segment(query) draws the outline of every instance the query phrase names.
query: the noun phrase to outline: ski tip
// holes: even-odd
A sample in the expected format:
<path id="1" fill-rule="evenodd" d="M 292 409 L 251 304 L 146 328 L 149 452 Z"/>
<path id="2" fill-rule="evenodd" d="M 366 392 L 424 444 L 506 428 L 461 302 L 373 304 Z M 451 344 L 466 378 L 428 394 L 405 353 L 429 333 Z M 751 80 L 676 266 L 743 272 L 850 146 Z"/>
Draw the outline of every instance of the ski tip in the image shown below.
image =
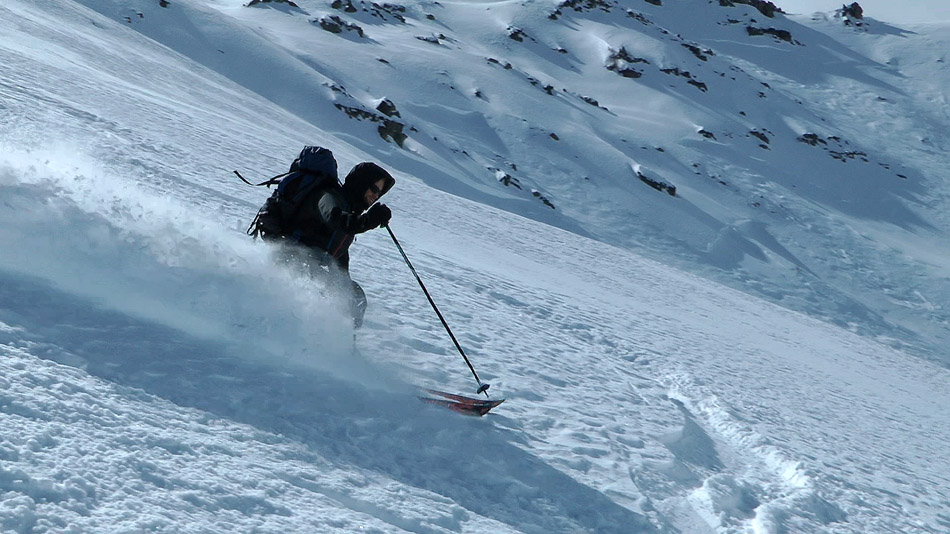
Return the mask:
<path id="1" fill-rule="evenodd" d="M 481 417 L 487 414 L 494 408 L 503 403 L 505 399 L 485 400 L 478 399 L 462 401 L 447 398 L 419 397 L 421 401 L 431 404 L 438 405 L 464 415 Z"/>

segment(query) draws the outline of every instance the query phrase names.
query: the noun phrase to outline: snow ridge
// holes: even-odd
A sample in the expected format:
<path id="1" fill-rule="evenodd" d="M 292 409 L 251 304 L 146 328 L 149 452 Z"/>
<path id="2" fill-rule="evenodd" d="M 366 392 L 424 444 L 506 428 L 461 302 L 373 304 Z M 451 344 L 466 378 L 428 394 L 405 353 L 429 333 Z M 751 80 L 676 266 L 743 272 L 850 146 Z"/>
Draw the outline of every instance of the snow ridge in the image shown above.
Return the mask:
<path id="1" fill-rule="evenodd" d="M 688 497 L 699 513 L 718 532 L 745 532 L 750 530 L 758 534 L 771 534 L 788 531 L 791 518 L 809 517 L 826 527 L 831 524 L 845 521 L 848 517 L 842 510 L 822 497 L 811 477 L 804 461 L 796 459 L 772 440 L 762 435 L 721 403 L 717 397 L 692 381 L 686 373 L 667 377 L 670 398 L 677 403 L 688 417 L 696 418 L 713 433 L 714 441 L 723 445 L 730 459 L 741 463 L 737 466 L 723 466 L 723 470 L 710 476 Z"/>

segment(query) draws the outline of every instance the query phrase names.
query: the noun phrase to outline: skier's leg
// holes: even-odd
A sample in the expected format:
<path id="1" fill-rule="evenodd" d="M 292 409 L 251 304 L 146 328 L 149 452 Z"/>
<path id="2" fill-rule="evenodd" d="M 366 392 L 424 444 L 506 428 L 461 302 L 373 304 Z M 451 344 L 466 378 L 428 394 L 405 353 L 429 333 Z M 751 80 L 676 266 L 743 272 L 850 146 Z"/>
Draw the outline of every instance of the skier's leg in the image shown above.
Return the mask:
<path id="1" fill-rule="evenodd" d="M 354 321 L 355 328 L 361 328 L 367 305 L 367 299 L 364 291 L 360 285 L 356 282 L 351 280 L 352 287 L 351 306 L 351 311 Z"/>

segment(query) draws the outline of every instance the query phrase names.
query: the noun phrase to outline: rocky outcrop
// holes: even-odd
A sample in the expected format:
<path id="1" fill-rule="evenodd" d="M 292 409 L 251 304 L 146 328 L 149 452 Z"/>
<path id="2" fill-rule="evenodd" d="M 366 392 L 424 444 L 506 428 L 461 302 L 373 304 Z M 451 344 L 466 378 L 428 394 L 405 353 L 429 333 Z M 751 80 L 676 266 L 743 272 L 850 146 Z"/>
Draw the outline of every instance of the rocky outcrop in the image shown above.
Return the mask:
<path id="1" fill-rule="evenodd" d="M 363 29 L 358 25 L 344 21 L 341 17 L 334 15 L 330 15 L 311 21 L 311 23 L 318 25 L 323 29 L 329 32 L 339 34 L 345 31 L 357 33 L 360 37 L 365 37 Z"/>
<path id="2" fill-rule="evenodd" d="M 298 8 L 300 7 L 291 0 L 252 0 L 245 6 L 250 7 L 255 6 L 264 3 L 269 3 L 286 4 L 291 7 Z"/>
<path id="3" fill-rule="evenodd" d="M 842 16 L 854 19 L 859 20 L 863 19 L 863 8 L 856 2 L 851 3 L 853 4 L 847 5 L 843 5 L 839 11 Z"/>
<path id="4" fill-rule="evenodd" d="M 638 78 L 642 76 L 642 72 L 631 67 L 630 65 L 638 63 L 645 64 L 649 64 L 648 60 L 641 58 L 632 56 L 623 46 L 617 51 L 612 50 L 607 59 L 606 68 L 609 70 L 617 73 L 624 77 L 631 78 Z"/>
<path id="5" fill-rule="evenodd" d="M 864 25 L 863 9 L 856 1 L 849 5 L 842 5 L 842 8 L 835 11 L 835 17 L 841 19 L 846 26 L 854 26 L 860 28 Z"/>
<path id="6" fill-rule="evenodd" d="M 732 7 L 736 4 L 750 5 L 758 10 L 762 15 L 773 19 L 776 13 L 785 13 L 781 9 L 770 1 L 760 0 L 720 0 L 720 5 Z"/>
<path id="7" fill-rule="evenodd" d="M 641 170 L 636 170 L 637 177 L 644 183 L 658 191 L 665 192 L 671 196 L 676 196 L 676 187 L 668 183 L 661 180 L 649 177 L 642 173 Z"/>

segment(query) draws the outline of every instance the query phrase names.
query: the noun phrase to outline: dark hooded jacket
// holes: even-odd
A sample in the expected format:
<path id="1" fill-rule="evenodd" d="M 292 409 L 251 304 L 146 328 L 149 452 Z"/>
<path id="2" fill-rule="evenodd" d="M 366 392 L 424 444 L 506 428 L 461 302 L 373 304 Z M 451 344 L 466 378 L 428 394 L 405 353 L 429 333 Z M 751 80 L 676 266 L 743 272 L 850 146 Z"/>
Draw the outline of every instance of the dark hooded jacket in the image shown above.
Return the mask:
<path id="1" fill-rule="evenodd" d="M 365 205 L 364 194 L 375 181 L 384 180 L 384 186 L 380 193 L 380 198 L 394 186 L 396 180 L 385 170 L 372 162 L 365 162 L 357 165 L 349 172 L 342 184 L 335 180 L 328 181 L 328 185 L 304 200 L 294 217 L 294 227 L 299 230 L 295 233 L 300 243 L 309 248 L 322 252 L 319 256 L 322 264 L 329 264 L 331 260 L 344 270 L 348 271 L 349 259 L 348 250 L 356 235 L 373 229 L 366 217 L 366 211 L 370 206 Z"/>

